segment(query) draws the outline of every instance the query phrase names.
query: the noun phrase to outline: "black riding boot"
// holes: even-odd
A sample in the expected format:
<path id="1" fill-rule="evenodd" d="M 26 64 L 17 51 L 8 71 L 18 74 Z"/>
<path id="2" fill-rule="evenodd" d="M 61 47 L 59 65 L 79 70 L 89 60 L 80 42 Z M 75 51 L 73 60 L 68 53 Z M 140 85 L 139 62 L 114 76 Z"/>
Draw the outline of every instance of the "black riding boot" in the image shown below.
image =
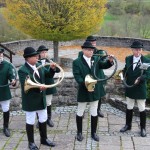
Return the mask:
<path id="1" fill-rule="evenodd" d="M 126 124 L 120 131 L 120 132 L 124 132 L 128 130 L 131 130 L 132 125 L 130 124 L 132 124 L 133 110 L 134 109 L 131 110 L 127 109 L 126 112 Z"/>
<path id="2" fill-rule="evenodd" d="M 95 141 L 99 141 L 99 137 L 96 133 L 97 125 L 98 120 L 98 116 L 91 116 L 91 136 Z"/>
<path id="3" fill-rule="evenodd" d="M 103 118 L 104 116 L 104 115 L 101 111 L 101 98 L 98 103 L 98 107 L 97 112 L 98 116 Z"/>
<path id="4" fill-rule="evenodd" d="M 142 111 L 141 113 L 140 111 L 140 119 L 141 133 L 141 137 L 146 137 L 146 111 Z"/>
<path id="5" fill-rule="evenodd" d="M 47 106 L 47 114 L 48 116 L 47 123 L 49 127 L 54 127 L 54 124 L 51 119 L 52 114 L 51 111 L 51 105 L 49 106 Z"/>
<path id="6" fill-rule="evenodd" d="M 38 114 L 36 114 L 37 116 L 37 121 L 36 128 L 39 128 L 39 119 Z"/>
<path id="7" fill-rule="evenodd" d="M 76 138 L 78 141 L 82 141 L 83 140 L 82 131 L 82 115 L 81 117 L 77 115 L 76 114 L 76 118 L 77 130 L 77 134 Z"/>
<path id="8" fill-rule="evenodd" d="M 39 122 L 39 128 L 41 140 L 41 144 L 53 147 L 56 145 L 48 139 L 47 136 L 47 129 L 46 122 L 42 123 Z"/>
<path id="9" fill-rule="evenodd" d="M 34 126 L 29 124 L 26 124 L 26 129 L 28 141 L 28 146 L 30 150 L 38 150 L 38 148 L 34 142 Z"/>
<path id="10" fill-rule="evenodd" d="M 9 121 L 9 117 L 10 115 L 8 110 L 7 112 L 3 112 L 3 122 L 4 120 L 3 129 L 3 133 L 4 133 L 6 137 L 10 137 L 10 130 L 8 128 Z"/>

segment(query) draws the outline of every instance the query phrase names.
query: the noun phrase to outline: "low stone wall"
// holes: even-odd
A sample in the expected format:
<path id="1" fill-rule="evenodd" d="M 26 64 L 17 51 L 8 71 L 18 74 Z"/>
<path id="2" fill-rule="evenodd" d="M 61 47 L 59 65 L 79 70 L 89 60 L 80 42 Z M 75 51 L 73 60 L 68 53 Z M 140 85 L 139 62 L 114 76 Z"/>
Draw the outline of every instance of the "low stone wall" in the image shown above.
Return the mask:
<path id="1" fill-rule="evenodd" d="M 148 39 L 129 38 L 113 37 L 108 37 L 110 36 L 104 37 L 96 36 L 97 38 L 97 46 L 107 46 L 124 47 L 130 47 L 131 43 L 136 40 L 137 40 L 141 41 L 144 45 L 144 49 L 148 51 L 150 51 L 150 40 Z M 49 48 L 53 48 L 53 43 L 52 41 L 38 40 L 33 39 L 29 40 L 25 40 L 15 41 L 3 43 L 1 43 L 11 50 L 15 52 L 19 50 L 23 50 L 26 47 L 31 46 L 35 48 L 36 50 L 40 45 L 44 45 Z M 82 45 L 85 40 L 84 39 L 81 39 L 77 40 L 63 42 L 59 42 L 59 46 L 63 46 L 78 45 Z"/>
<path id="2" fill-rule="evenodd" d="M 32 47 L 36 49 L 39 49 L 37 48 L 41 45 L 44 45 L 50 49 L 54 48 L 53 47 L 53 43 L 52 41 L 40 40 L 31 39 L 29 40 L 23 40 L 15 41 L 0 43 L 2 44 L 14 52 L 16 52 L 20 50 L 24 50 L 27 47 Z M 82 45 L 84 41 L 85 40 L 80 39 L 82 40 L 75 40 L 71 41 L 59 42 L 59 47 L 61 46 L 65 46 L 78 45 Z"/>
<path id="3" fill-rule="evenodd" d="M 97 45 L 100 46 L 108 46 L 123 47 L 130 47 L 130 45 L 131 45 L 133 41 L 138 40 L 142 42 L 144 46 L 144 49 L 148 51 L 150 51 L 150 39 L 143 39 L 137 38 L 133 38 L 123 37 L 125 38 L 119 37 L 108 37 L 110 36 L 106 37 L 101 37 L 97 36 Z"/>
<path id="4" fill-rule="evenodd" d="M 72 65 L 73 59 L 69 58 L 62 58 L 64 57 L 60 58 L 60 62 L 61 66 L 65 67 L 72 68 Z"/>

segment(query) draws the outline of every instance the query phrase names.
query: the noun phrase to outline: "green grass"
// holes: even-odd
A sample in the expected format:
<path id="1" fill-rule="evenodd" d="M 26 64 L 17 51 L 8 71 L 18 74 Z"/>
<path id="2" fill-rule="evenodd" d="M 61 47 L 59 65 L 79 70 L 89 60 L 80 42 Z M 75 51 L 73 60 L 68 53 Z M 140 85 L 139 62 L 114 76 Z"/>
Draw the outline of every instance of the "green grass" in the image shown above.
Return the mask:
<path id="1" fill-rule="evenodd" d="M 109 13 L 106 13 L 105 17 L 104 15 L 104 20 L 107 21 L 113 21 L 118 19 L 118 17 L 113 15 Z"/>

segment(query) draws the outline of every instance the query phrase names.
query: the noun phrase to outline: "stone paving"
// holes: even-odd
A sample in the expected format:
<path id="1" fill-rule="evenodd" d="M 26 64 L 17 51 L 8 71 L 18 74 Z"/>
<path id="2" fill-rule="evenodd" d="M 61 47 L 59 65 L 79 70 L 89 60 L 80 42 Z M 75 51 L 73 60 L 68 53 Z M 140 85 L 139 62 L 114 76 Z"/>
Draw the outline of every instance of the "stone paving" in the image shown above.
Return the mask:
<path id="1" fill-rule="evenodd" d="M 53 115 L 52 119 L 55 125 L 53 128 L 47 127 L 48 131 L 48 138 L 56 143 L 56 146 L 53 148 L 42 145 L 40 143 L 39 131 L 35 128 L 35 142 L 40 150 L 98 150 L 150 150 L 150 120 L 147 120 L 147 137 L 144 138 L 140 137 L 139 118 L 134 116 L 132 126 L 133 124 L 132 130 L 125 133 L 119 133 L 120 128 L 124 126 L 125 120 L 125 115 L 123 112 L 116 109 L 112 107 L 108 104 L 102 104 L 102 110 L 105 115 L 105 118 L 99 118 L 98 127 L 97 132 L 100 138 L 100 142 L 96 142 L 91 139 L 90 115 L 88 109 L 89 106 L 87 106 L 85 116 L 83 120 L 83 133 L 84 139 L 82 142 L 78 142 L 75 138 L 76 132 L 76 121 L 75 119 L 77 107 L 73 106 L 59 107 L 53 108 Z M 21 111 L 15 111 L 11 112 L 10 123 L 11 137 L 10 138 L 3 136 L 2 125 L 3 127 L 2 112 L 0 115 L 0 150 L 28 150 L 27 143 L 28 145 L 27 138 L 25 128 L 25 114 Z"/>

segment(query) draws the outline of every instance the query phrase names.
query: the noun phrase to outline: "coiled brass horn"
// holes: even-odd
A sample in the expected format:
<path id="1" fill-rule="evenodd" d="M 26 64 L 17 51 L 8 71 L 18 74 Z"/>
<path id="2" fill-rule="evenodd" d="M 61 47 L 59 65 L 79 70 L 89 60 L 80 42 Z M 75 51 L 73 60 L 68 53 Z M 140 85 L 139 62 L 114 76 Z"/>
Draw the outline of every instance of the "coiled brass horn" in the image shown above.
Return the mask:
<path id="1" fill-rule="evenodd" d="M 94 55 L 101 56 L 103 57 L 100 57 L 98 61 L 96 62 L 94 70 L 94 74 L 93 78 L 92 76 L 88 74 L 87 76 L 86 74 L 85 81 L 85 85 L 88 91 L 90 92 L 94 91 L 95 85 L 98 81 L 99 82 L 105 81 L 111 78 L 115 73 L 117 69 L 118 63 L 117 65 L 117 61 L 115 57 L 111 56 L 113 58 L 113 62 L 115 66 L 114 70 L 111 75 L 110 75 L 103 79 L 98 78 L 96 75 L 96 66 L 97 64 L 100 60 L 105 58 L 109 56 L 110 55 L 107 55 L 103 56 L 98 54 L 94 54 Z"/>
<path id="2" fill-rule="evenodd" d="M 126 88 L 131 88 L 135 86 L 137 86 L 137 84 L 135 83 L 131 85 L 128 85 L 126 81 L 127 80 L 127 76 L 128 70 L 132 67 L 133 67 L 134 64 L 135 64 L 140 67 L 139 68 L 141 71 L 141 73 L 139 77 L 141 77 L 143 75 L 144 71 L 145 70 L 146 70 L 150 67 L 150 63 L 144 63 L 137 62 L 133 63 L 126 69 L 126 70 L 124 74 L 124 76 L 122 70 L 119 74 L 120 77 L 123 82 L 123 84 L 124 84 Z"/>
<path id="3" fill-rule="evenodd" d="M 34 88 L 41 88 L 39 87 L 51 88 L 56 86 L 61 83 L 64 78 L 64 72 L 62 68 L 57 64 L 56 63 L 56 67 L 60 69 L 60 72 L 61 76 L 59 76 L 57 82 L 53 84 L 49 85 L 42 84 L 38 82 L 35 78 L 35 74 L 36 70 L 34 71 L 33 76 L 35 82 L 32 81 L 28 75 L 25 81 L 24 89 L 25 93 L 27 93 L 29 89 Z M 50 64 L 54 62 L 52 60 L 50 63 L 44 64 L 46 65 L 39 65 L 41 66 L 37 67 L 37 70 L 41 68 L 41 67 L 50 66 Z"/>

